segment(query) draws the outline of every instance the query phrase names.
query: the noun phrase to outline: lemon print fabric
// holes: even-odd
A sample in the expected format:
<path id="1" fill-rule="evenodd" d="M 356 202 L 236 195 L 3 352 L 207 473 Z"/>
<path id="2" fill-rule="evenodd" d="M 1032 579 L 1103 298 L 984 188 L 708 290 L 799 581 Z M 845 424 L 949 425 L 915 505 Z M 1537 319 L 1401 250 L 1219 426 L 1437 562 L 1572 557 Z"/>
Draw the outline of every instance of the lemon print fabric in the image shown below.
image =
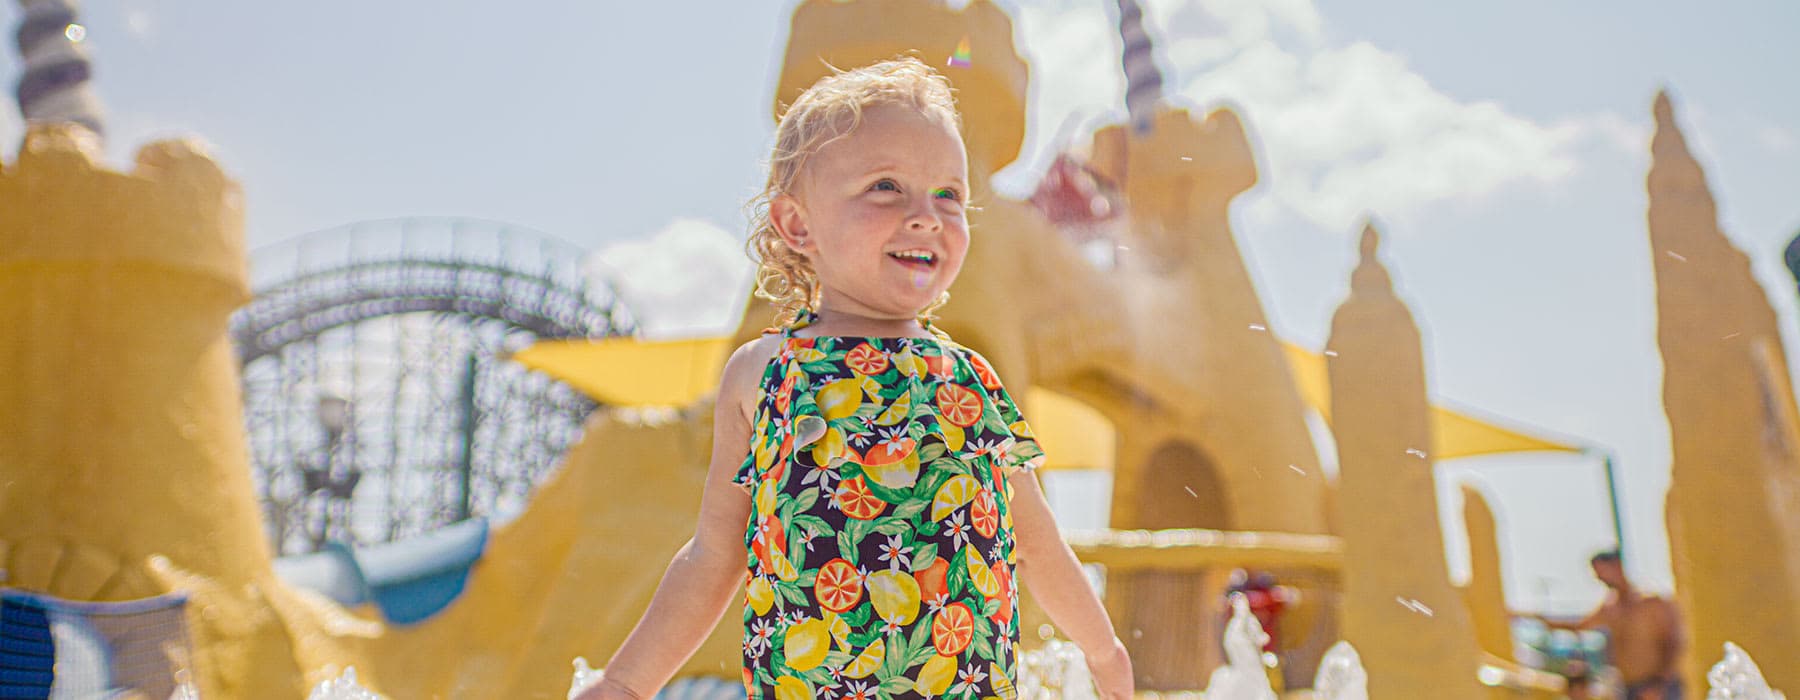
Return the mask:
<path id="1" fill-rule="evenodd" d="M 814 318 L 805 314 L 783 333 L 781 347 L 763 374 L 750 449 L 734 480 L 751 494 L 752 510 L 745 537 L 748 578 L 744 603 L 744 675 L 751 700 L 966 698 L 1014 698 L 1018 633 L 1008 474 L 1038 466 L 1044 458 L 1012 399 L 984 358 L 941 334 L 923 338 L 799 337 L 793 333 Z"/>

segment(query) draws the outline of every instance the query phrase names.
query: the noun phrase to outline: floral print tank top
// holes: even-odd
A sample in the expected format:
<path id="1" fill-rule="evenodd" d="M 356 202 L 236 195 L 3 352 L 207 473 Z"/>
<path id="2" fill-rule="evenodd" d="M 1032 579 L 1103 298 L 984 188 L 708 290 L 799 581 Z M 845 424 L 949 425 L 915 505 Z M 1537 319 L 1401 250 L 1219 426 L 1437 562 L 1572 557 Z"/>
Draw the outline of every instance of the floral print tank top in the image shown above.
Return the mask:
<path id="1" fill-rule="evenodd" d="M 794 332 L 817 317 L 805 311 L 794 325 L 782 330 L 781 347 L 762 375 L 750 450 L 733 481 L 751 492 L 753 505 L 745 537 L 748 573 L 744 609 L 744 681 L 751 700 L 967 698 L 1015 697 L 1016 647 L 1019 638 L 1008 474 L 1037 467 L 1044 457 L 1012 399 L 984 358 L 933 328 L 933 338 L 796 337 Z"/>

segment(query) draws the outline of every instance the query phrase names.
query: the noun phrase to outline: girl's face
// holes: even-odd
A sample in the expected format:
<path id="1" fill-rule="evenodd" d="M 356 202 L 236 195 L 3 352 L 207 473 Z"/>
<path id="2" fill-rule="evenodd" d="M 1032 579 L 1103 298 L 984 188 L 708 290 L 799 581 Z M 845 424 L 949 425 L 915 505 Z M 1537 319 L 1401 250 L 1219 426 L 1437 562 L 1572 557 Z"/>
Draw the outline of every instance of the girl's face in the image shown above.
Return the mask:
<path id="1" fill-rule="evenodd" d="M 908 106 L 881 104 L 863 110 L 860 124 L 849 135 L 828 143 L 805 161 L 794 195 L 780 195 L 771 205 L 772 218 L 786 243 L 809 259 L 821 286 L 821 308 L 876 319 L 910 320 L 952 285 L 968 249 L 966 153 L 954 126 Z"/>

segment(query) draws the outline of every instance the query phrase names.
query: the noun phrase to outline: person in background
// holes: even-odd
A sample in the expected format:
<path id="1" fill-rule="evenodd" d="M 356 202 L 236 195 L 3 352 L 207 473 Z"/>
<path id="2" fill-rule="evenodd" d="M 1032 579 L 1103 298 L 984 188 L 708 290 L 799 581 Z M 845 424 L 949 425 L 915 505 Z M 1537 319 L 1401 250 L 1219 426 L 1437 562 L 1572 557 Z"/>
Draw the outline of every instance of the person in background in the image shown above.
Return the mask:
<path id="1" fill-rule="evenodd" d="M 1609 589 L 1609 596 L 1598 608 L 1580 621 L 1570 624 L 1538 618 L 1553 628 L 1580 630 L 1601 630 L 1607 635 L 1610 660 L 1623 680 L 1627 700 L 1679 700 L 1684 697 L 1678 664 L 1684 638 L 1679 612 L 1673 602 L 1635 589 L 1624 573 L 1621 554 L 1617 549 L 1595 554 L 1589 561 L 1595 577 Z"/>

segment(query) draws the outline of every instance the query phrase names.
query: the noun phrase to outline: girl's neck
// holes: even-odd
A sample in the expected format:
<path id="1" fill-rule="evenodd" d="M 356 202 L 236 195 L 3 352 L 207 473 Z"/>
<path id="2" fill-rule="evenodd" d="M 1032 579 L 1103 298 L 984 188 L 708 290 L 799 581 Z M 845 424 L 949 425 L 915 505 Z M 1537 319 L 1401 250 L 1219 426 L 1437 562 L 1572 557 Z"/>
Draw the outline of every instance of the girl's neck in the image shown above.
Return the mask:
<path id="1" fill-rule="evenodd" d="M 813 312 L 814 317 L 801 334 L 812 336 L 890 337 L 931 337 L 931 332 L 915 317 L 902 318 L 869 315 L 865 312 L 838 309 L 828 304 L 824 304 Z"/>

